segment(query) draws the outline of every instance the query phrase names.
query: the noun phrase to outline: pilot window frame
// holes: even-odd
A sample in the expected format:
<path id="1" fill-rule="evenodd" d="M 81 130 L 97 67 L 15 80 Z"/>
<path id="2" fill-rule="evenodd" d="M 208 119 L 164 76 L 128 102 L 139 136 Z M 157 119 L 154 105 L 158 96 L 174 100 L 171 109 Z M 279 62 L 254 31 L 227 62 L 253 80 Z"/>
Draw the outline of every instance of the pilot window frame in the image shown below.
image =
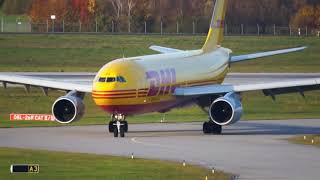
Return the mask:
<path id="1" fill-rule="evenodd" d="M 112 83 L 114 82 L 125 83 L 127 82 L 125 78 L 122 76 L 110 76 L 108 77 L 99 77 L 97 81 L 97 82 L 104 83 Z"/>
<path id="2" fill-rule="evenodd" d="M 116 77 L 107 77 L 105 82 L 108 83 L 116 82 Z"/>
<path id="3" fill-rule="evenodd" d="M 117 82 L 124 83 L 126 82 L 126 79 L 122 76 L 118 76 L 116 77 L 117 81 Z"/>
<path id="4" fill-rule="evenodd" d="M 106 77 L 99 77 L 98 80 L 98 82 L 106 82 Z"/>

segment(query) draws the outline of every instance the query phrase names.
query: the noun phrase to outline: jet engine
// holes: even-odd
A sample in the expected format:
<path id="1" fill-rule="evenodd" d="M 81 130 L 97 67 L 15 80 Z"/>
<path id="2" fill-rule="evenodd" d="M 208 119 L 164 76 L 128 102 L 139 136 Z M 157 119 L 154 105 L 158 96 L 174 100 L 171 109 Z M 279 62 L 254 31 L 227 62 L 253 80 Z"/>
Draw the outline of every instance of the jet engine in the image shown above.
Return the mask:
<path id="1" fill-rule="evenodd" d="M 217 124 L 223 126 L 233 124 L 240 120 L 241 117 L 243 112 L 242 106 L 239 95 L 233 92 L 227 94 L 223 97 L 221 97 L 215 100 L 211 105 L 209 109 L 209 112 L 211 120 Z"/>
<path id="2" fill-rule="evenodd" d="M 82 99 L 83 99 L 83 94 L 81 98 L 81 94 L 79 97 L 79 93 L 75 91 L 72 91 L 65 96 L 59 97 L 54 103 L 52 107 L 52 113 L 58 122 L 63 124 L 67 124 L 81 119 L 84 114 L 85 110 L 85 106 Z"/>

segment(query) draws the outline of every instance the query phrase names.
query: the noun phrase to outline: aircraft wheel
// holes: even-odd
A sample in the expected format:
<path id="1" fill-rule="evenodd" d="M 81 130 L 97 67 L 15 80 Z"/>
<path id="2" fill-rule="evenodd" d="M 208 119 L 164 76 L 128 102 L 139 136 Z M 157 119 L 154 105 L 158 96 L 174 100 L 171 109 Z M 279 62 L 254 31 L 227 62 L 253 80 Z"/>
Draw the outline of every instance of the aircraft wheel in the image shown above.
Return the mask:
<path id="1" fill-rule="evenodd" d="M 214 123 L 212 123 L 211 127 L 212 125 L 212 133 L 218 135 L 222 133 L 222 126 Z"/>
<path id="2" fill-rule="evenodd" d="M 122 122 L 124 123 L 124 132 L 128 132 L 128 122 L 126 121 Z"/>
<path id="3" fill-rule="evenodd" d="M 210 129 L 209 122 L 204 122 L 203 125 L 203 133 L 205 134 L 209 134 L 210 133 Z"/>
<path id="4" fill-rule="evenodd" d="M 114 137 L 118 137 L 119 132 L 118 134 L 118 128 L 114 128 L 114 132 L 112 133 L 114 133 Z"/>
<path id="5" fill-rule="evenodd" d="M 110 120 L 109 125 L 108 129 L 109 127 L 109 132 L 112 133 L 114 132 L 115 126 L 114 125 L 115 121 L 111 121 Z"/>
<path id="6" fill-rule="evenodd" d="M 203 133 L 206 134 L 221 134 L 222 132 L 222 126 L 210 121 L 208 122 L 204 122 L 203 127 Z"/>
<path id="7" fill-rule="evenodd" d="M 125 137 L 125 127 L 123 126 L 121 127 L 120 128 L 120 137 Z"/>

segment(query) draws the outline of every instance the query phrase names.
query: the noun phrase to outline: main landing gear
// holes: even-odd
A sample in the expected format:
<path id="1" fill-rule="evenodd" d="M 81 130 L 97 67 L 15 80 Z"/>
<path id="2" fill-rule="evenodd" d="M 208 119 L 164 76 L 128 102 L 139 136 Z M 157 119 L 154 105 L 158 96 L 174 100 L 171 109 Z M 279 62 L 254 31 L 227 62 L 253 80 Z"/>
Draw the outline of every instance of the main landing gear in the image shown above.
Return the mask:
<path id="1" fill-rule="evenodd" d="M 109 123 L 109 132 L 114 134 L 114 137 L 118 137 L 120 133 L 120 137 L 125 137 L 125 133 L 128 132 L 128 124 L 126 120 L 125 121 L 125 116 L 121 114 L 114 114 L 113 116 L 112 114 L 112 119 Z"/>
<path id="2" fill-rule="evenodd" d="M 215 123 L 211 120 L 207 121 L 209 122 L 204 122 L 203 127 L 203 133 L 206 134 L 215 134 L 217 135 L 222 133 L 222 126 Z"/>

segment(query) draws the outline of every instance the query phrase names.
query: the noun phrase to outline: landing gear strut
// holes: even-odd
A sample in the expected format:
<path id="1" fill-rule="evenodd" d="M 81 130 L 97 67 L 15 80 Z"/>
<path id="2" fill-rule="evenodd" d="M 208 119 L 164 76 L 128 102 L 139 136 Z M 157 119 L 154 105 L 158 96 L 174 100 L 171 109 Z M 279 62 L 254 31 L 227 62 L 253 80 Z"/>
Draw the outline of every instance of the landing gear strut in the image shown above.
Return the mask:
<path id="1" fill-rule="evenodd" d="M 109 132 L 114 134 L 114 137 L 118 137 L 120 133 L 120 137 L 125 137 L 125 132 L 128 132 L 128 124 L 126 120 L 125 121 L 125 116 L 121 114 L 114 114 L 113 116 L 112 114 L 112 119 L 109 123 L 108 129 L 109 127 Z"/>
<path id="2" fill-rule="evenodd" d="M 204 122 L 203 127 L 203 133 L 206 134 L 217 134 L 217 135 L 222 133 L 222 126 L 217 124 L 210 120 L 208 122 Z"/>

